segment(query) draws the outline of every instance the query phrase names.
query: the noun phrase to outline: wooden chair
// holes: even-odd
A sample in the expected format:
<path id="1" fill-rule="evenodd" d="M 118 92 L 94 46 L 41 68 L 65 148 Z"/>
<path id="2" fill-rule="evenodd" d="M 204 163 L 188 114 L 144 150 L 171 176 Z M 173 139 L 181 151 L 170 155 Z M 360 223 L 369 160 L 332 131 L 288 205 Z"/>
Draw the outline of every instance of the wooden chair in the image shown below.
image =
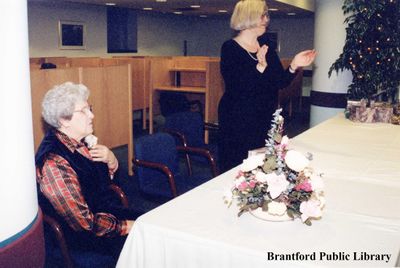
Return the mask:
<path id="1" fill-rule="evenodd" d="M 89 252 L 74 252 L 70 250 L 67 244 L 65 236 L 61 224 L 57 220 L 50 216 L 44 214 L 44 222 L 52 233 L 58 247 L 61 253 L 62 262 L 66 268 L 72 268 L 77 266 L 82 268 L 82 265 L 76 264 L 80 260 L 86 260 L 90 259 L 90 267 L 108 267 L 109 263 L 113 263 L 112 257 L 100 255 L 99 253 Z M 115 184 L 111 184 L 110 187 L 114 192 L 119 199 L 124 208 L 129 208 L 129 202 L 127 197 L 121 188 Z M 55 265 L 54 263 L 49 265 Z"/>

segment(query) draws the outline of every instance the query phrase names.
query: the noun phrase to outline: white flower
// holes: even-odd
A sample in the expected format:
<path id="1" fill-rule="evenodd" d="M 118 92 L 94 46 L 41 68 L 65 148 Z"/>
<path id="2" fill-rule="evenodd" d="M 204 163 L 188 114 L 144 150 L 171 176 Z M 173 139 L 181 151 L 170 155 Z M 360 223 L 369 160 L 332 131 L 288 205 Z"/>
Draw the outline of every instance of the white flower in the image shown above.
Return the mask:
<path id="1" fill-rule="evenodd" d="M 274 199 L 278 197 L 282 192 L 286 190 L 289 184 L 289 183 L 286 179 L 285 175 L 283 173 L 279 175 L 275 174 L 277 173 L 272 173 L 270 174 L 265 178 L 267 182 L 268 185 L 267 192 L 269 192 L 272 199 Z"/>
<path id="2" fill-rule="evenodd" d="M 268 213 L 274 215 L 278 215 L 280 216 L 286 213 L 287 209 L 286 205 L 282 202 L 279 202 L 273 201 L 269 203 L 268 204 Z"/>
<path id="3" fill-rule="evenodd" d="M 318 192 L 322 191 L 324 187 L 324 183 L 321 177 L 321 176 L 313 174 L 310 178 L 310 182 L 312 187 L 312 190 Z"/>
<path id="4" fill-rule="evenodd" d="M 300 205 L 300 212 L 302 213 L 301 218 L 304 223 L 308 218 L 312 217 L 313 218 L 317 218 L 322 216 L 321 206 L 321 202 L 319 200 L 313 199 L 308 200 L 310 201 L 303 201 Z"/>
<path id="5" fill-rule="evenodd" d="M 304 155 L 299 152 L 293 150 L 289 150 L 286 154 L 285 159 L 285 161 L 288 167 L 293 170 L 297 172 L 299 172 L 303 170 L 308 166 L 309 162 L 309 161 Z"/>
<path id="6" fill-rule="evenodd" d="M 311 167 L 307 167 L 303 170 L 304 176 L 307 176 L 305 177 L 310 178 L 313 174 L 313 169 Z"/>
<path id="7" fill-rule="evenodd" d="M 289 139 L 286 134 L 284 137 L 283 135 L 281 142 L 280 143 L 281 145 L 286 146 L 289 144 Z"/>
<path id="8" fill-rule="evenodd" d="M 91 134 L 87 136 L 84 139 L 86 143 L 88 148 L 90 149 L 91 148 L 97 144 L 98 139 L 95 135 Z"/>
<path id="9" fill-rule="evenodd" d="M 319 206 L 322 210 L 324 208 L 326 201 L 325 196 L 324 198 L 324 193 L 322 192 L 318 193 L 315 193 L 315 199 L 319 201 Z"/>
<path id="10" fill-rule="evenodd" d="M 271 174 L 267 174 L 261 171 L 258 171 L 255 175 L 255 179 L 261 183 L 263 183 L 267 182 L 267 178 L 271 176 Z"/>
<path id="11" fill-rule="evenodd" d="M 265 154 L 260 154 L 258 155 L 254 155 L 244 160 L 241 166 L 241 170 L 245 172 L 251 171 L 252 170 L 258 167 L 263 165 L 265 156 L 263 155 Z"/>

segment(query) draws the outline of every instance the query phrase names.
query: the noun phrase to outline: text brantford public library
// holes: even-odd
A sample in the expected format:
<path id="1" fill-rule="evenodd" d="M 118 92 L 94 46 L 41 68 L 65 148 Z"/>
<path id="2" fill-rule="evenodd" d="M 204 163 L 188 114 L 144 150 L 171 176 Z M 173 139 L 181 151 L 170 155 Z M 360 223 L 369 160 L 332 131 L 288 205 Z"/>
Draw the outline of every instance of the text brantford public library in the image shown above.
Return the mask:
<path id="1" fill-rule="evenodd" d="M 267 252 L 267 260 L 270 261 L 357 261 L 378 262 L 382 262 L 389 263 L 391 256 L 391 254 L 381 253 L 369 253 L 364 251 L 356 252 L 345 252 L 342 251 L 338 252 L 320 252 L 304 253 L 300 252 L 288 253 L 283 253 Z"/>

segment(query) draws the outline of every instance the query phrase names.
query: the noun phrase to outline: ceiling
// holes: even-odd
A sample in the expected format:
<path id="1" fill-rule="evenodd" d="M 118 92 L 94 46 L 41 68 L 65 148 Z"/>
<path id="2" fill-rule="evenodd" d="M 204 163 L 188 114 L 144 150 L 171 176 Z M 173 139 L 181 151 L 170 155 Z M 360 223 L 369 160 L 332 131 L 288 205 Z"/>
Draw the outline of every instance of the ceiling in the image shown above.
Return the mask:
<path id="1" fill-rule="evenodd" d="M 207 17 L 218 17 L 229 16 L 231 15 L 237 0 L 56 0 L 27 0 L 30 2 L 37 2 L 62 3 L 68 4 L 68 3 L 73 2 L 98 5 L 106 5 L 106 3 L 115 3 L 115 7 L 124 7 L 142 10 L 145 8 L 152 8 L 152 10 L 146 10 L 146 12 L 158 12 L 171 14 L 182 13 L 176 15 L 183 15 Z M 314 15 L 314 0 L 267 0 L 267 3 L 270 10 L 271 17 L 309 17 Z M 198 4 L 201 7 L 190 7 Z M 221 12 L 220 10 L 225 10 L 225 12 Z M 273 9 L 277 9 L 277 11 L 273 11 Z"/>

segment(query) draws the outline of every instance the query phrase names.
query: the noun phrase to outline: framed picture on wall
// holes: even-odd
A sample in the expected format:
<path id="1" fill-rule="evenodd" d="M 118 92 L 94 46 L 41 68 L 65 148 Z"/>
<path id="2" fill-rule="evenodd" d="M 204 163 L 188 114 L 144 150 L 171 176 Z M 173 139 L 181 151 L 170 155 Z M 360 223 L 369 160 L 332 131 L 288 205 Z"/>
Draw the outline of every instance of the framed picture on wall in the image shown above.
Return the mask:
<path id="1" fill-rule="evenodd" d="M 59 40 L 59 49 L 73 49 L 82 50 L 86 48 L 86 27 L 85 23 L 81 22 L 71 21 L 60 21 L 58 26 Z"/>

